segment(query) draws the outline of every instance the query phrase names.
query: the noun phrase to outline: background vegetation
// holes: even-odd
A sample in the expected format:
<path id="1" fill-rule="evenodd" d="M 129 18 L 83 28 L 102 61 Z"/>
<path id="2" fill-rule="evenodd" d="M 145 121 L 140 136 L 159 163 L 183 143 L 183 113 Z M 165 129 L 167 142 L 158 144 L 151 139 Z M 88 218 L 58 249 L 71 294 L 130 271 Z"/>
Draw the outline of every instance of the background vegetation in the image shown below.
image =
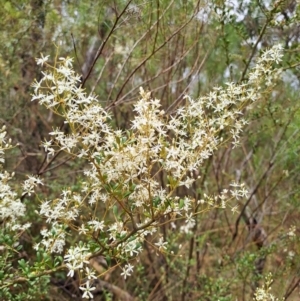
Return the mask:
<path id="1" fill-rule="evenodd" d="M 75 71 L 82 75 L 82 85 L 87 91 L 97 94 L 103 107 L 112 113 L 114 128 L 127 129 L 133 116 L 133 105 L 137 101 L 140 87 L 152 92 L 153 97 L 160 99 L 164 110 L 170 114 L 184 104 L 183 95 L 188 94 L 194 98 L 207 93 L 215 86 L 225 86 L 226 82 L 242 83 L 246 79 L 257 56 L 264 50 L 279 42 L 284 46 L 284 51 L 282 80 L 259 101 L 243 110 L 249 123 L 244 130 L 240 148 L 234 148 L 228 143 L 218 150 L 194 176 L 199 178 L 189 190 L 180 186 L 176 192 L 180 196 L 188 193 L 200 201 L 205 194 L 217 195 L 233 181 L 245 183 L 250 193 L 247 199 L 240 199 L 236 215 L 227 209 L 215 209 L 197 216 L 192 233 L 182 234 L 177 230 L 183 222 L 162 225 L 160 234 L 170 247 L 167 252 L 158 252 L 151 242 L 145 242 L 143 252 L 132 276 L 125 281 L 120 275 L 120 268 L 110 269 L 101 279 L 93 297 L 97 300 L 251 300 L 255 291 L 267 273 L 272 272 L 274 294 L 284 300 L 298 300 L 300 279 L 299 202 L 299 104 L 299 34 L 300 8 L 297 0 L 210 1 L 198 0 L 117 0 L 79 1 L 14 0 L 4 2 L 0 9 L 0 103 L 0 119 L 16 147 L 6 153 L 5 169 L 15 173 L 15 189 L 21 193 L 20 181 L 28 174 L 39 175 L 45 184 L 35 196 L 23 195 L 22 200 L 28 209 L 23 222 L 31 222 L 32 226 L 18 237 L 17 247 L 3 227 L 0 233 L 0 263 L 2 267 L 10 263 L 8 271 L 12 273 L 30 263 L 47 262 L 48 258 L 40 259 L 33 247 L 40 239 L 40 232 L 47 223 L 38 213 L 41 198 L 54 199 L 66 186 L 75 192 L 80 187 L 78 172 L 85 168 L 85 164 L 60 153 L 49 161 L 41 145 L 55 126 L 65 130 L 62 119 L 31 100 L 33 79 L 41 79 L 41 69 L 35 60 L 40 54 L 63 57 L 74 57 Z M 16 300 L 82 300 L 77 276 L 67 277 L 62 269 L 37 278 L 33 281 L 17 284 L 8 293 L 2 288 L 1 297 Z M 100 274 L 107 268 L 100 257 L 91 264 Z M 4 250 L 8 245 L 18 251 L 10 255 Z M 70 245 L 79 238 L 71 236 L 67 238 Z"/>

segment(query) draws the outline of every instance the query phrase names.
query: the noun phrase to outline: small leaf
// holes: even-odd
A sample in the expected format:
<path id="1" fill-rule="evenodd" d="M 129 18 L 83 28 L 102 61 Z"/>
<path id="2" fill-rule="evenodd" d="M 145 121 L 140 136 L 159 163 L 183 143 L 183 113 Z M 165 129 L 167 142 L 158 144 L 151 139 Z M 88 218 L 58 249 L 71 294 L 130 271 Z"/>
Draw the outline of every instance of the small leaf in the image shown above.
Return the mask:
<path id="1" fill-rule="evenodd" d="M 118 208 L 115 204 L 113 207 L 113 213 L 117 218 L 118 214 Z"/>
<path id="2" fill-rule="evenodd" d="M 105 258 L 107 263 L 107 266 L 110 267 L 111 265 L 111 258 L 108 254 Z"/>

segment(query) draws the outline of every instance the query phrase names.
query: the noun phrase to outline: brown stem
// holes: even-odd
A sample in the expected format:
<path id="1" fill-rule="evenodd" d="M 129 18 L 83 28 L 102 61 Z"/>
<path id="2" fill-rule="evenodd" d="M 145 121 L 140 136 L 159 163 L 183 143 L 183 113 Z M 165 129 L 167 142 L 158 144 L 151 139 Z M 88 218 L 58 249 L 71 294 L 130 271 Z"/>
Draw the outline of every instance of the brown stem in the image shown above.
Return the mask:
<path id="1" fill-rule="evenodd" d="M 107 42 L 112 35 L 115 30 L 118 23 L 120 19 L 126 11 L 132 0 L 129 0 L 122 11 L 119 15 L 117 15 L 116 19 L 110 31 L 107 36 L 102 43 L 97 51 L 94 59 L 87 73 L 87 75 L 84 75 L 84 77 L 82 81 L 82 87 L 84 87 L 87 80 L 91 74 L 92 71 L 104 48 Z"/>

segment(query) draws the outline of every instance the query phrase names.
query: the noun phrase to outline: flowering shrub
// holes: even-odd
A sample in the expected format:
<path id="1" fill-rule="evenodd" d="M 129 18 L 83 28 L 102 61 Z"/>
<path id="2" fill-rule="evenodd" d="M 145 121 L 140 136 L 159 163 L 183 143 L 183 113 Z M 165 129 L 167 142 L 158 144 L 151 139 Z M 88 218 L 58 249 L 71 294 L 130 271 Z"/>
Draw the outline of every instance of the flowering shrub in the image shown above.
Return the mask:
<path id="1" fill-rule="evenodd" d="M 126 279 L 133 273 L 135 260 L 142 251 L 144 241 L 154 236 L 153 246 L 159 252 L 168 252 L 168 242 L 156 234 L 162 223 L 183 220 L 180 229 L 183 233 L 191 232 L 195 224 L 194 216 L 214 208 L 225 208 L 230 205 L 234 212 L 237 208 L 229 201 L 247 196 L 246 185 L 233 183 L 230 190 L 224 189 L 218 196 L 206 195 L 200 200 L 196 200 L 189 196 L 179 197 L 176 193 L 177 188 L 183 186 L 189 188 L 197 179 L 197 171 L 218 147 L 230 140 L 234 146 L 238 145 L 241 132 L 246 122 L 243 116 L 243 109 L 260 98 L 262 94 L 271 89 L 274 82 L 279 73 L 272 65 L 281 61 L 282 49 L 279 44 L 263 53 L 250 73 L 247 81 L 238 84 L 229 83 L 224 87 L 217 87 L 208 95 L 195 100 L 185 95 L 185 105 L 167 115 L 162 109 L 159 100 L 152 97 L 150 92 L 140 89 L 140 98 L 134 106 L 135 116 L 128 130 L 114 129 L 109 112 L 103 108 L 95 95 L 89 95 L 80 87 L 80 78 L 72 68 L 72 58 L 60 58 L 53 66 L 48 63 L 48 56 L 37 59 L 37 63 L 48 68 L 41 80 L 33 83 L 34 93 L 31 99 L 37 101 L 64 119 L 67 130 L 55 129 L 50 133 L 51 139 L 42 143 L 49 159 L 58 152 L 65 152 L 74 159 L 86 162 L 86 168 L 82 173 L 83 179 L 79 193 L 67 188 L 54 200 L 42 200 L 39 214 L 45 218 L 49 228 L 41 230 L 42 240 L 35 245 L 36 252 L 55 258 L 49 267 L 37 265 L 30 269 L 30 277 L 39 277 L 49 274 L 57 269 L 67 269 L 70 277 L 79 272 L 84 298 L 92 298 L 93 282 L 97 276 L 90 268 L 90 260 L 96 257 L 104 257 L 108 266 L 121 266 L 121 275 Z M 11 223 L 24 214 L 25 208 L 5 184 L 10 176 L 5 172 L 1 176 L 1 188 L 4 196 L 1 200 L 0 212 L 2 221 L 13 231 L 20 231 L 25 228 Z M 43 183 L 38 177 L 30 176 L 23 186 L 24 194 L 34 193 L 35 186 Z M 75 232 L 79 234 L 80 239 L 66 248 L 66 237 Z M 20 280 L 14 279 L 0 279 L 0 287 L 9 287 Z M 60 262 L 60 254 L 63 254 L 63 263 Z M 8 208 L 19 208 L 14 211 Z"/>

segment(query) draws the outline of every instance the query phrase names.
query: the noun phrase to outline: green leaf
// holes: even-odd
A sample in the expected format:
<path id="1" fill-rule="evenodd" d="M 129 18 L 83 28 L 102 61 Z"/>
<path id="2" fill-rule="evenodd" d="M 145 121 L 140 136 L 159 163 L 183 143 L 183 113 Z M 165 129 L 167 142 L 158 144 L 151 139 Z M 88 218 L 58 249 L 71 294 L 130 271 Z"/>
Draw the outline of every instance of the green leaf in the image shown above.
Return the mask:
<path id="1" fill-rule="evenodd" d="M 19 266 L 23 269 L 26 268 L 27 265 L 24 259 L 22 259 L 18 261 Z"/>
<path id="2" fill-rule="evenodd" d="M 108 254 L 105 258 L 107 263 L 107 266 L 110 267 L 111 265 L 111 258 Z"/>
<path id="3" fill-rule="evenodd" d="M 115 204 L 113 207 L 113 213 L 117 218 L 118 214 L 118 208 Z"/>

